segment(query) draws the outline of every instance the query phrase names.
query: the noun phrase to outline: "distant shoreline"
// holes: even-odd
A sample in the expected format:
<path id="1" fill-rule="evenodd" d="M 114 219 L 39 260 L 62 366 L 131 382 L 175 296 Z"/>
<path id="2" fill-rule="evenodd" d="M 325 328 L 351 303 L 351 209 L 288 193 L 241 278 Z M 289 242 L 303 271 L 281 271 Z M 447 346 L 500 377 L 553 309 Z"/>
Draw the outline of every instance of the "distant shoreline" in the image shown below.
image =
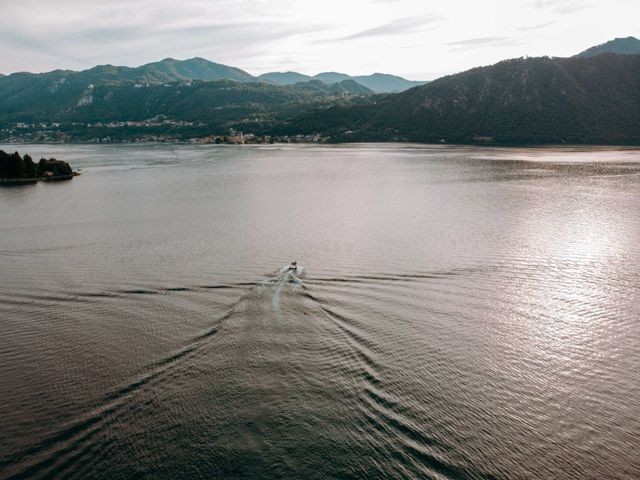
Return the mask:
<path id="1" fill-rule="evenodd" d="M 468 147 L 491 148 L 528 148 L 532 149 L 543 148 L 620 148 L 640 150 L 640 142 L 634 143 L 497 143 L 434 143 L 403 141 L 318 142 L 288 142 L 266 143 L 249 143 L 243 144 L 235 143 L 224 143 L 220 144 L 212 143 L 182 141 L 166 142 L 106 142 L 102 143 L 92 142 L 0 142 L 0 146 L 51 145 L 62 146 L 66 145 L 73 146 L 79 145 L 86 146 L 154 146 L 160 145 L 225 147 L 261 147 L 294 145 L 325 146 L 364 145 L 408 145 L 432 147 Z"/>

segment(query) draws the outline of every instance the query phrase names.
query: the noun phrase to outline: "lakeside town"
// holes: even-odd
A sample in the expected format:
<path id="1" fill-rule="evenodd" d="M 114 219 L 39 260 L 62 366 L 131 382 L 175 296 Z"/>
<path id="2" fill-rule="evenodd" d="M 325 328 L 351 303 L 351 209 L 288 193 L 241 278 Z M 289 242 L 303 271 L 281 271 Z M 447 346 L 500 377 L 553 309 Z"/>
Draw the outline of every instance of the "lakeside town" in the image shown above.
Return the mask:
<path id="1" fill-rule="evenodd" d="M 161 115 L 142 121 L 121 121 L 84 123 L 78 122 L 38 122 L 34 123 L 18 122 L 0 130 L 0 141 L 11 143 L 178 143 L 205 144 L 230 144 L 234 145 L 288 143 L 327 143 L 329 137 L 318 134 L 298 135 L 259 135 L 237 131 L 232 128 L 223 133 L 207 133 L 207 124 L 174 120 Z"/>

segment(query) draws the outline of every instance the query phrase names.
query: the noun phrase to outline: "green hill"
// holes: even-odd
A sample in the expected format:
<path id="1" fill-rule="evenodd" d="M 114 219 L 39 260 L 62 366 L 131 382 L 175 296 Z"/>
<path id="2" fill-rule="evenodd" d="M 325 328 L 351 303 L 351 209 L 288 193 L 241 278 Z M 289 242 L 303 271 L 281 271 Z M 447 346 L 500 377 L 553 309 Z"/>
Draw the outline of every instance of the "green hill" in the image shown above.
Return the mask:
<path id="1" fill-rule="evenodd" d="M 22 72 L 0 77 L 0 121 L 31 121 L 54 120 L 71 113 L 74 108 L 91 101 L 93 88 L 106 85 L 136 85 L 140 87 L 174 82 L 200 80 L 210 81 L 217 80 L 232 80 L 240 82 L 257 81 L 254 77 L 241 70 L 198 58 L 182 61 L 168 59 L 134 68 L 108 65 L 102 65 L 80 72 L 61 70 L 40 74 L 26 73 Z"/>
<path id="2" fill-rule="evenodd" d="M 243 70 L 209 61 L 202 58 L 197 57 L 185 61 L 181 61 L 170 58 L 165 59 L 159 62 L 150 63 L 137 68 L 144 79 L 153 80 L 160 82 L 183 80 L 202 80 L 206 81 L 225 80 L 233 80 L 241 82 L 248 82 L 257 80 L 253 76 Z"/>
<path id="3" fill-rule="evenodd" d="M 117 82 L 128 81 L 144 83 L 159 83 L 194 80 L 233 80 L 241 82 L 257 81 L 255 77 L 240 69 L 216 63 L 200 58 L 194 58 L 182 61 L 168 58 L 161 61 L 147 64 L 137 67 L 131 67 L 107 65 L 99 65 L 90 69 L 78 72 L 61 70 L 40 74 L 33 74 L 22 72 L 9 75 L 5 79 L 13 77 L 22 78 L 26 76 L 32 76 L 41 78 L 58 80 L 63 78 L 68 82 L 82 83 L 87 84 L 108 81 Z"/>
<path id="4" fill-rule="evenodd" d="M 592 47 L 576 55 L 578 57 L 582 57 L 586 58 L 591 57 L 605 53 L 611 53 L 625 55 L 636 55 L 640 54 L 640 40 L 634 37 L 628 37 L 624 38 L 617 38 L 603 44 Z"/>
<path id="5" fill-rule="evenodd" d="M 206 135 L 212 132 L 225 133 L 230 127 L 260 134 L 283 120 L 312 107 L 349 104 L 366 101 L 373 92 L 351 80 L 331 85 L 318 81 L 305 82 L 289 86 L 272 85 L 262 82 L 238 82 L 230 80 L 157 83 L 145 85 L 130 81 L 103 81 L 88 85 L 75 79 L 64 81 L 64 74 L 60 72 L 59 76 L 23 74 L 12 76 L 10 88 L 0 80 L 0 120 L 5 123 L 25 122 L 29 123 L 54 122 L 66 125 L 77 124 L 72 128 L 74 136 L 85 135 L 80 131 L 88 124 L 103 124 L 115 122 L 138 122 L 160 118 L 180 122 L 193 123 L 198 126 L 191 129 L 194 135 Z"/>
<path id="6" fill-rule="evenodd" d="M 361 76 L 353 77 L 354 80 L 373 91 L 379 93 L 388 93 L 401 92 L 416 86 L 423 85 L 428 82 L 420 81 L 412 81 L 393 75 L 379 73 L 375 73 L 367 76 Z"/>
<path id="7" fill-rule="evenodd" d="M 376 103 L 353 106 L 339 106 L 307 112 L 294 119 L 284 128 L 302 133 L 314 131 L 332 135 L 335 141 L 400 140 L 404 141 L 435 142 L 442 140 L 453 142 L 550 143 L 562 142 L 623 143 L 640 143 L 640 57 L 605 54 L 589 58 L 535 58 L 508 60 L 489 67 L 476 68 L 456 75 L 448 76 L 398 94 L 376 98 Z"/>

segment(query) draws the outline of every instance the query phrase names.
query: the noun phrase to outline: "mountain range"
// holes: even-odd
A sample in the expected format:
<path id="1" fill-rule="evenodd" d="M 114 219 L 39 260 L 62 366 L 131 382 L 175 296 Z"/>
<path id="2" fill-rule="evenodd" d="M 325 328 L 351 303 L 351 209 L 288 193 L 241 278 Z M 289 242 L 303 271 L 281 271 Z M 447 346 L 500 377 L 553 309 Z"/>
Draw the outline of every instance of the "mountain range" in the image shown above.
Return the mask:
<path id="1" fill-rule="evenodd" d="M 0 126 L 8 127 L 15 124 L 62 123 L 65 131 L 72 132 L 72 137 L 79 140 L 92 138 L 93 124 L 106 124 L 114 122 L 137 123 L 159 118 L 171 120 L 159 130 L 164 134 L 169 130 L 187 138 L 218 133 L 226 134 L 230 129 L 260 133 L 267 131 L 275 125 L 312 107 L 354 104 L 369 99 L 371 91 L 350 79 L 329 86 L 317 80 L 286 86 L 274 85 L 261 82 L 240 82 L 229 80 L 204 81 L 192 80 L 184 82 L 158 83 L 144 85 L 130 81 L 116 82 L 112 80 L 88 84 L 76 78 L 68 80 L 63 76 L 53 77 L 32 76 L 17 83 L 14 78 L 9 86 L 3 86 L 0 78 Z M 109 130 L 109 136 L 126 140 L 126 135 L 140 133 L 131 129 L 126 131 Z"/>
<path id="2" fill-rule="evenodd" d="M 317 80 L 329 85 L 348 80 L 352 80 L 376 93 L 399 92 L 415 86 L 424 84 L 426 82 L 412 81 L 393 75 L 378 73 L 367 76 L 352 76 L 345 74 L 333 72 L 324 72 L 312 77 L 294 72 L 274 72 L 261 75 L 256 77 L 241 69 L 213 62 L 199 57 L 186 60 L 178 60 L 170 58 L 136 67 L 101 65 L 82 71 L 59 70 L 41 74 L 32 74 L 24 72 L 16 73 L 7 77 L 15 76 L 22 78 L 35 75 L 53 77 L 65 78 L 69 81 L 76 78 L 91 82 L 106 81 L 132 81 L 148 84 L 195 80 L 207 81 L 226 80 L 231 80 L 239 82 L 265 82 L 278 85 L 292 85 L 296 83 Z"/>
<path id="3" fill-rule="evenodd" d="M 269 73 L 256 78 L 239 69 L 198 58 L 183 61 L 168 59 L 134 68 L 105 65 L 79 72 L 59 70 L 42 74 L 18 73 L 0 77 L 0 127 L 6 139 L 17 123 L 61 122 L 73 139 L 87 138 L 94 133 L 84 131 L 93 124 L 128 121 L 141 122 L 153 118 L 171 119 L 171 129 L 178 132 L 181 139 L 226 132 L 231 129 L 263 135 L 319 134 L 331 141 L 385 141 L 523 143 L 640 143 L 640 55 L 634 54 L 638 40 L 631 37 L 610 41 L 569 58 L 538 57 L 514 59 L 448 76 L 395 93 L 388 93 L 393 82 L 408 86 L 400 77 L 378 74 L 365 77 L 353 77 L 335 72 L 327 72 L 310 77 L 295 72 Z M 125 139 L 137 132 L 122 130 L 119 137 Z"/>

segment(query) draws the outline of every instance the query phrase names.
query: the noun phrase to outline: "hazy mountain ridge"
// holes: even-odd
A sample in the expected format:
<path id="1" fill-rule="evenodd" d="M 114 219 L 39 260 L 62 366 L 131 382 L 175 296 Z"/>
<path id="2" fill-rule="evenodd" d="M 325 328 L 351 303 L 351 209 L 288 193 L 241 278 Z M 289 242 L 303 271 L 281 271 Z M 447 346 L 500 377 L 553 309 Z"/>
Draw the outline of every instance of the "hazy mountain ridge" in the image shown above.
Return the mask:
<path id="1" fill-rule="evenodd" d="M 293 85 L 297 83 L 311 81 L 312 77 L 307 75 L 301 74 L 297 72 L 287 71 L 289 72 L 271 72 L 263 74 L 258 77 L 259 79 L 270 83 L 282 85 Z"/>
<path id="2" fill-rule="evenodd" d="M 392 93 L 401 92 L 408 89 L 425 84 L 425 81 L 410 81 L 398 76 L 380 73 L 375 73 L 371 75 L 353 76 L 337 72 L 323 72 L 318 74 L 313 77 L 295 72 L 272 72 L 264 74 L 257 78 L 273 83 L 283 85 L 291 85 L 300 82 L 315 80 L 319 80 L 329 85 L 347 80 L 352 80 L 360 84 L 377 93 Z"/>
<path id="3" fill-rule="evenodd" d="M 590 48 L 576 55 L 576 57 L 582 57 L 586 58 L 606 53 L 611 53 L 625 55 L 636 55 L 640 54 L 640 40 L 634 37 L 628 37 L 624 38 L 618 38 Z"/>

